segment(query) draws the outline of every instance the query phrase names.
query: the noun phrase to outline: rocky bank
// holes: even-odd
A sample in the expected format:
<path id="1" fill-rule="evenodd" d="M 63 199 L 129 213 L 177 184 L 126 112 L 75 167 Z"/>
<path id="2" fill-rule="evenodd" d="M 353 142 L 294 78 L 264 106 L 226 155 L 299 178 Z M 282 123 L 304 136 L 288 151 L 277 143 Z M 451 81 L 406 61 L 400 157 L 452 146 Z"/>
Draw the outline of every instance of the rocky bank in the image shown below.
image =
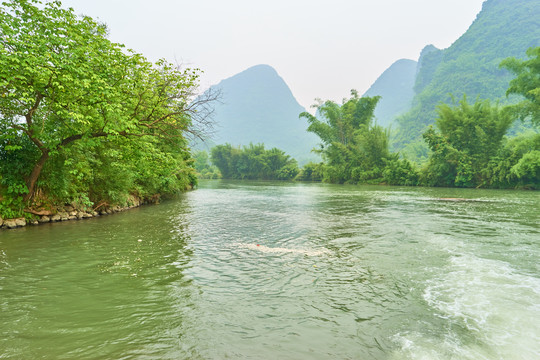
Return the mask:
<path id="1" fill-rule="evenodd" d="M 159 197 L 155 197 L 145 200 L 132 196 L 124 207 L 119 205 L 111 206 L 104 205 L 94 209 L 78 209 L 72 205 L 68 205 L 52 210 L 27 210 L 27 213 L 31 214 L 31 218 L 29 219 L 23 217 L 14 219 L 3 219 L 0 216 L 0 229 L 10 229 L 27 226 L 28 225 L 37 225 L 52 222 L 56 222 L 72 220 L 79 220 L 108 215 L 138 207 L 144 204 L 159 202 Z"/>

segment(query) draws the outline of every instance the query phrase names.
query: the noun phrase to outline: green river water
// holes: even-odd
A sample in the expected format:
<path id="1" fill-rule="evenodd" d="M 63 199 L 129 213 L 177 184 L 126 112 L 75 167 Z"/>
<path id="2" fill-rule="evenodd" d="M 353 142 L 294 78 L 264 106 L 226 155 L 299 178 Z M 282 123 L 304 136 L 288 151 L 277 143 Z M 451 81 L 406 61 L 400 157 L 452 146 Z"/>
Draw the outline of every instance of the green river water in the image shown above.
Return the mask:
<path id="1" fill-rule="evenodd" d="M 0 359 L 472 359 L 540 359 L 540 192 L 330 185 L 294 183 L 205 181 L 197 189 L 158 205 L 143 207 L 112 216 L 0 231 Z M 453 201 L 440 198 L 464 198 L 468 201 Z"/>

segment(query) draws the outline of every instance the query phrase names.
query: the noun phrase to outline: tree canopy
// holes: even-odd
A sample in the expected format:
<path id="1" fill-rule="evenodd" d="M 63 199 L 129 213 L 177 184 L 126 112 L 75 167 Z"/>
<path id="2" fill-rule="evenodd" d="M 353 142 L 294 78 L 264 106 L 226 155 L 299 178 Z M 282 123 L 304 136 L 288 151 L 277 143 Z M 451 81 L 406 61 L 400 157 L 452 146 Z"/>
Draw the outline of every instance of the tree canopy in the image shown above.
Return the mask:
<path id="1" fill-rule="evenodd" d="M 321 153 L 326 163 L 324 170 L 324 180 L 337 183 L 350 182 L 382 181 L 383 171 L 387 161 L 392 157 L 388 148 L 388 132 L 374 123 L 374 111 L 380 97 L 359 97 L 357 91 L 351 90 L 351 99 L 345 99 L 341 105 L 329 100 L 317 106 L 317 116 L 304 111 L 300 116 L 306 118 L 309 124 L 308 131 L 315 133 L 321 139 L 320 148 L 315 151 Z"/>
<path id="2" fill-rule="evenodd" d="M 499 150 L 503 138 L 513 121 L 508 111 L 503 111 L 497 106 L 492 106 L 488 100 L 477 102 L 471 106 L 464 97 L 456 107 L 443 104 L 438 107 L 439 116 L 436 120 L 436 125 L 440 132 L 436 132 L 431 126 L 423 135 L 432 152 L 428 166 L 428 184 L 440 186 L 463 186 L 468 187 L 483 184 L 482 171 Z"/>
<path id="3" fill-rule="evenodd" d="M 200 98 L 193 102 L 198 82 L 199 70 L 182 69 L 164 60 L 152 63 L 139 54 L 108 40 L 106 27 L 90 18 L 75 16 L 73 9 L 63 9 L 59 0 L 43 4 L 36 0 L 11 0 L 1 4 L 0 14 L 0 157 L 11 162 L 11 169 L 0 168 L 1 184 L 6 192 L 26 193 L 27 200 L 36 194 L 36 185 L 48 163 L 55 163 L 57 169 L 48 168 L 49 173 L 59 171 L 59 167 L 68 166 L 73 160 L 74 152 L 84 153 L 86 158 L 91 153 L 102 157 L 115 149 L 123 155 L 113 155 L 125 161 L 128 154 L 145 159 L 152 158 L 141 154 L 147 152 L 156 156 L 175 156 L 172 152 L 187 153 L 177 158 L 177 173 L 180 167 L 189 167 L 185 133 L 194 132 L 193 121 L 205 122 L 204 113 L 197 111 L 197 106 L 205 101 Z"/>
<path id="4" fill-rule="evenodd" d="M 276 148 L 266 150 L 263 144 L 252 144 L 242 147 L 234 147 L 230 144 L 224 144 L 212 148 L 211 153 L 211 159 L 213 164 L 218 168 L 221 173 L 223 178 L 230 179 L 274 180 L 293 180 L 298 173 L 298 166 L 296 160 L 292 159 L 281 150 Z"/>
<path id="5" fill-rule="evenodd" d="M 471 105 L 465 95 L 457 104 L 452 98 L 453 104 L 440 104 L 436 109 L 438 115 L 435 120 L 435 126 L 429 126 L 423 133 L 426 149 L 426 161 L 417 167 L 397 153 L 391 153 L 388 149 L 388 132 L 373 123 L 373 112 L 379 98 L 359 98 L 353 90 L 351 99 L 345 99 L 342 105 L 329 101 L 317 105 L 317 114 L 301 113 L 310 123 L 308 130 L 318 135 L 321 140 L 319 151 L 323 156 L 324 163 L 307 165 L 299 172 L 298 180 L 320 180 L 339 183 L 383 183 L 395 185 L 417 185 L 461 187 L 524 188 L 536 189 L 540 187 L 540 134 L 532 128 L 516 137 L 511 137 L 509 130 L 517 118 L 532 119 L 533 124 L 539 125 L 540 48 L 532 48 L 528 50 L 529 60 L 506 59 L 501 65 L 515 72 L 516 78 L 510 82 L 508 93 L 522 95 L 524 99 L 520 104 L 503 106 L 479 98 Z"/>
<path id="6" fill-rule="evenodd" d="M 515 94 L 523 96 L 524 100 L 516 106 L 512 107 L 517 111 L 518 116 L 522 119 L 530 118 L 533 123 L 540 125 L 540 46 L 527 49 L 528 60 L 519 60 L 513 57 L 504 60 L 500 65 L 510 70 L 516 77 L 511 81 L 506 95 Z"/>

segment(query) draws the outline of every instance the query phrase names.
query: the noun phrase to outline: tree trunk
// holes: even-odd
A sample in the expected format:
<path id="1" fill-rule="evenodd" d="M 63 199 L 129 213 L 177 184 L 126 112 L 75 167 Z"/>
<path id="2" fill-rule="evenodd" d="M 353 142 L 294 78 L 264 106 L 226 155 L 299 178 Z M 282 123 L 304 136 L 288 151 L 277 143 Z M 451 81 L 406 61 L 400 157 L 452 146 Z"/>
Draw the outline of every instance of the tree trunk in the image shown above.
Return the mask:
<path id="1" fill-rule="evenodd" d="M 33 197 L 35 190 L 35 186 L 43 167 L 45 163 L 49 158 L 49 150 L 45 149 L 46 150 L 42 150 L 42 155 L 38 161 L 35 165 L 27 181 L 28 192 L 24 198 L 25 202 Z"/>

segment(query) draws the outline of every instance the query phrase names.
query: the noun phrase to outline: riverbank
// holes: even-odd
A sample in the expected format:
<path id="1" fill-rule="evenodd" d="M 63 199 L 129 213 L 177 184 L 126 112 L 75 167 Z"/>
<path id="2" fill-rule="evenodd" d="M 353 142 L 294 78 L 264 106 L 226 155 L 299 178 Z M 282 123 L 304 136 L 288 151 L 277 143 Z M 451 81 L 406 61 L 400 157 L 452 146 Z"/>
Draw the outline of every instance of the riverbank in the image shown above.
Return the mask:
<path id="1" fill-rule="evenodd" d="M 135 196 L 130 196 L 128 200 L 124 206 L 117 205 L 109 206 L 104 203 L 92 209 L 78 208 L 72 205 L 67 205 L 51 210 L 46 210 L 42 209 L 38 210 L 28 209 L 24 211 L 30 215 L 29 218 L 23 217 L 8 219 L 3 219 L 0 216 L 0 229 L 13 229 L 26 226 L 37 225 L 53 222 L 60 222 L 74 220 L 82 220 L 96 217 L 105 216 L 139 207 L 143 205 L 159 203 L 160 196 L 156 195 L 147 199 L 142 199 Z"/>

